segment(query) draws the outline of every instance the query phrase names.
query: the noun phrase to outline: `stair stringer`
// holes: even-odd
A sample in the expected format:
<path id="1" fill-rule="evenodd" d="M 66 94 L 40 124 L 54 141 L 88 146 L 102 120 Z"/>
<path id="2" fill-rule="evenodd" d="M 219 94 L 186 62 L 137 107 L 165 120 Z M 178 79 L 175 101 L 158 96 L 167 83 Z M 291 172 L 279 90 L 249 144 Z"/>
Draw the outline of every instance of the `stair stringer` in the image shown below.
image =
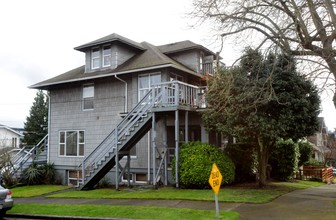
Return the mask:
<path id="1" fill-rule="evenodd" d="M 116 165 L 116 149 L 114 153 L 110 153 L 106 154 L 102 160 L 98 163 L 96 165 L 92 170 L 87 172 L 81 184 L 80 182 L 79 188 L 80 190 L 85 189 L 91 189 Z M 152 117 L 152 113 L 148 113 L 148 116 L 143 121 L 141 126 L 133 132 L 132 131 L 133 135 L 129 135 L 126 139 L 121 141 L 118 145 L 119 152 L 124 151 L 128 151 L 135 146 L 136 143 L 151 129 L 152 125 L 151 121 Z M 123 158 L 124 155 L 119 155 L 118 161 Z"/>

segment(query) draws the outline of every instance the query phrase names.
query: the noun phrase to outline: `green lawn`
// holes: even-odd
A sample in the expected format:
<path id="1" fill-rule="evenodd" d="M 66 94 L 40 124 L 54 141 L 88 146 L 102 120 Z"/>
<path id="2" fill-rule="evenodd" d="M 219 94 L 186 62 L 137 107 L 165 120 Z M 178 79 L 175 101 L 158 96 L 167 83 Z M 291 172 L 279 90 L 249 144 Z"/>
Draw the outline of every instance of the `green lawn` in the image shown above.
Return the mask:
<path id="1" fill-rule="evenodd" d="M 72 216 L 103 217 L 150 219 L 216 219 L 216 215 L 215 210 L 202 210 L 155 207 L 127 206 L 87 205 L 76 205 L 36 204 L 17 204 L 7 213 L 24 214 L 53 215 Z M 156 190 L 151 188 L 133 187 L 135 188 L 122 188 L 118 191 L 113 188 L 96 189 L 87 191 L 69 190 L 63 191 L 69 188 L 65 186 L 43 185 L 38 186 L 25 186 L 12 188 L 13 198 L 25 197 L 44 196 L 51 198 L 77 198 L 100 199 L 157 199 L 186 200 L 191 200 L 214 201 L 214 194 L 212 190 L 200 190 L 178 189 L 171 187 L 162 187 Z M 219 202 L 265 203 L 271 201 L 279 196 L 294 190 L 302 189 L 322 185 L 324 183 L 320 183 L 305 181 L 296 181 L 294 182 L 285 182 L 273 183 L 262 190 L 250 185 L 222 187 L 219 193 Z M 240 213 L 220 211 L 221 219 L 238 219 Z"/>
<path id="2" fill-rule="evenodd" d="M 101 198 L 108 199 L 155 199 L 188 200 L 214 201 L 214 193 L 211 189 L 203 190 L 178 189 L 171 187 L 164 187 L 156 190 L 155 189 L 131 188 L 121 188 L 118 192 L 114 189 L 105 189 L 107 188 L 84 191 L 75 190 L 62 193 L 59 193 L 48 196 L 54 198 L 88 198 L 97 199 Z M 220 202 L 231 202 L 254 203 L 263 203 L 271 201 L 279 196 L 294 190 L 307 188 L 323 184 L 324 183 L 320 183 L 305 181 L 296 181 L 294 182 L 288 182 L 274 183 L 264 189 L 258 189 L 260 188 L 242 186 L 234 187 L 222 187 L 219 193 L 218 198 Z"/>
<path id="3" fill-rule="evenodd" d="M 24 214 L 64 216 L 84 216 L 89 217 L 112 218 L 148 219 L 155 219 L 174 220 L 178 219 L 191 220 L 205 220 L 216 219 L 216 214 L 215 210 L 211 211 L 207 210 L 202 210 L 170 208 L 131 206 L 121 206 L 99 205 L 68 205 L 42 204 L 17 204 L 7 213 Z M 229 212 L 221 211 L 220 213 L 221 219 L 233 220 L 238 219 L 239 215 L 237 212 Z"/>

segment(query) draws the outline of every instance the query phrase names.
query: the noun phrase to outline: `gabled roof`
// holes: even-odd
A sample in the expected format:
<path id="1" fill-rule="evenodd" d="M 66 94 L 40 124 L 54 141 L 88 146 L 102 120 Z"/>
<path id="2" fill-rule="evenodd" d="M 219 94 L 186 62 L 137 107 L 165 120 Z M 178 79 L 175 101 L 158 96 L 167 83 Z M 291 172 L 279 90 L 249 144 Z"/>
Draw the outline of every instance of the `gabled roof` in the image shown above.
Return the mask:
<path id="1" fill-rule="evenodd" d="M 198 49 L 203 51 L 207 54 L 205 55 L 211 55 L 215 56 L 216 54 L 206 48 L 201 45 L 194 43 L 191 41 L 187 40 L 185 41 L 177 42 L 169 44 L 158 46 L 159 50 L 163 53 L 165 54 L 169 54 L 181 52 L 185 51 L 190 50 Z"/>
<path id="2" fill-rule="evenodd" d="M 114 69 L 101 70 L 93 72 L 85 73 L 85 67 L 84 65 L 52 78 L 33 85 L 28 88 L 42 89 L 49 86 L 72 82 L 76 82 L 86 80 L 98 78 L 109 77 L 115 75 L 125 74 L 130 73 L 148 70 L 152 70 L 162 68 L 171 67 L 188 73 L 194 75 L 198 77 L 202 77 L 202 75 L 190 69 L 168 57 L 168 56 L 162 53 L 157 47 L 146 42 L 143 42 L 139 45 L 143 48 L 143 52 L 139 53 L 127 61 L 123 64 Z"/>
<path id="3" fill-rule="evenodd" d="M 144 51 L 142 50 L 146 50 L 141 46 L 142 45 L 138 43 L 125 37 L 119 35 L 115 33 L 112 34 L 104 37 L 103 37 L 88 43 L 82 45 L 74 48 L 76 50 L 84 52 L 85 51 L 89 48 L 96 46 L 113 42 L 119 42 L 123 43 L 132 47 Z"/>
<path id="4" fill-rule="evenodd" d="M 0 129 L 4 129 L 9 131 L 19 136 L 23 137 L 23 134 L 20 133 L 9 127 L 5 125 L 0 124 Z"/>

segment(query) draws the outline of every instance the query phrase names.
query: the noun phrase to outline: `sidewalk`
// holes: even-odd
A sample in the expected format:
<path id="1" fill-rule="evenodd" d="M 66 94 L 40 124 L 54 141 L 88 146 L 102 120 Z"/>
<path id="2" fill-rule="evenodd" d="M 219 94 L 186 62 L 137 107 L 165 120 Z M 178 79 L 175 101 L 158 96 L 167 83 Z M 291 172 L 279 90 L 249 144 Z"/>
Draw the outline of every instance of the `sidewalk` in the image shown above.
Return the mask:
<path id="1" fill-rule="evenodd" d="M 223 211 L 235 211 L 241 214 L 241 220 L 251 220 L 256 219 L 260 220 L 265 219 L 279 220 L 286 219 L 301 220 L 299 219 L 312 220 L 321 219 L 328 220 L 332 220 L 336 219 L 336 206 L 332 204 L 336 202 L 336 185 L 326 185 L 302 190 L 297 190 L 282 196 L 269 203 L 263 204 L 226 203 L 219 203 L 219 209 Z M 185 208 L 211 210 L 215 210 L 215 202 L 199 201 L 171 200 L 160 200 L 108 199 L 65 199 L 38 197 L 34 197 L 32 198 L 16 198 L 14 203 L 21 204 L 27 203 L 56 204 L 96 204 L 117 205 L 140 206 L 151 206 L 177 208 Z"/>
<path id="2" fill-rule="evenodd" d="M 297 190 L 282 196 L 269 203 L 263 204 L 243 204 L 232 210 L 239 212 L 242 220 L 255 220 L 253 219 L 264 220 L 269 219 L 276 220 L 280 220 L 284 219 L 289 220 L 315 220 L 319 219 L 328 220 L 336 220 L 336 185 L 323 185 L 325 186 L 315 187 L 303 190 Z"/>

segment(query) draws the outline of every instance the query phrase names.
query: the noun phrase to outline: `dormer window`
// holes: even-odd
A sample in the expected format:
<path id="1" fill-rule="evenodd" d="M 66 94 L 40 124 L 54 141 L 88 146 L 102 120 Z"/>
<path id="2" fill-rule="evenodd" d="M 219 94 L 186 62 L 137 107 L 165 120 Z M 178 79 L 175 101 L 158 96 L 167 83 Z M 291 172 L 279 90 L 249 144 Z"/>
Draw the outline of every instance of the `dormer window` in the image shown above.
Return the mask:
<path id="1" fill-rule="evenodd" d="M 103 67 L 107 67 L 111 66 L 111 46 L 104 46 L 103 49 Z"/>
<path id="2" fill-rule="evenodd" d="M 98 47 L 97 48 L 93 48 L 91 52 L 91 65 L 92 69 L 96 69 L 100 68 L 100 51 Z"/>

